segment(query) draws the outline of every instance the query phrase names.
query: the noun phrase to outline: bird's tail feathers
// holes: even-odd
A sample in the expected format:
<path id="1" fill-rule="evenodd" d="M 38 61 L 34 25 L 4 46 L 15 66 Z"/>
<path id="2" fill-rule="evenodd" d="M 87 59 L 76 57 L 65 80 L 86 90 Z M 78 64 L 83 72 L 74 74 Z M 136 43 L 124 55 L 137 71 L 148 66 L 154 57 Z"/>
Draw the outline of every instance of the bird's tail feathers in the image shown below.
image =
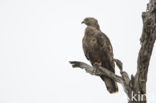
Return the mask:
<path id="1" fill-rule="evenodd" d="M 118 92 L 118 88 L 117 84 L 113 79 L 109 78 L 106 76 L 102 75 L 101 77 L 100 75 L 101 79 L 105 82 L 106 87 L 109 92 L 109 93 L 113 93 Z"/>

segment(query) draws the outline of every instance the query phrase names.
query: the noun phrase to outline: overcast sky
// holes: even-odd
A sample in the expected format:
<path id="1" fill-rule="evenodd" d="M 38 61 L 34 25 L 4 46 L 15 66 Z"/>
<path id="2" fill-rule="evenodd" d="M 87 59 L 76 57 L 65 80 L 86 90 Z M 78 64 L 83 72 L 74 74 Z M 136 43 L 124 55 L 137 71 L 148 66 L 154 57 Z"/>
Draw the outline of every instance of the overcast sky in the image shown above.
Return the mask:
<path id="1" fill-rule="evenodd" d="M 125 94 L 121 85 L 119 85 L 119 92 L 115 94 L 111 95 L 108 93 L 102 80 L 98 77 L 87 74 L 84 70 L 72 68 L 68 61 L 75 60 L 80 60 L 89 63 L 85 57 L 82 48 L 82 39 L 84 34 L 84 30 L 86 26 L 81 24 L 81 21 L 86 17 L 94 17 L 98 19 L 101 29 L 110 39 L 113 46 L 115 58 L 122 60 L 125 70 L 130 74 L 135 74 L 137 57 L 140 46 L 139 40 L 142 32 L 142 24 L 141 13 L 146 10 L 146 5 L 149 0 L 76 0 L 5 0 L 0 0 L 0 103 L 105 103 L 103 102 L 112 103 L 117 102 L 126 103 L 127 99 Z M 152 57 L 151 59 L 147 85 L 147 89 L 150 100 L 150 103 L 156 103 L 156 82 L 152 80 L 156 79 L 156 63 L 155 65 L 156 57 L 156 48 L 154 48 Z M 118 69 L 115 70 L 119 73 Z"/>

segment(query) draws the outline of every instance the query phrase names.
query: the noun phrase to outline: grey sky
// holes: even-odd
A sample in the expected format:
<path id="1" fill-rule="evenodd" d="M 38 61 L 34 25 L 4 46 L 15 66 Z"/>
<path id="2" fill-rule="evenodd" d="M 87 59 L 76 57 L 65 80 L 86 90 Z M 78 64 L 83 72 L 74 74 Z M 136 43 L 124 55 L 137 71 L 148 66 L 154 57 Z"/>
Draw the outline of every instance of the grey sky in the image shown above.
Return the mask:
<path id="1" fill-rule="evenodd" d="M 104 83 L 98 77 L 92 76 L 79 69 L 74 69 L 69 65 L 68 61 L 73 60 L 80 60 L 89 63 L 84 56 L 82 48 L 82 38 L 84 34 L 85 25 L 81 25 L 81 21 L 86 17 L 90 16 L 98 19 L 101 29 L 110 39 L 112 43 L 115 57 L 122 60 L 124 64 L 124 69 L 131 74 L 136 72 L 136 65 L 137 57 L 140 46 L 139 40 L 142 32 L 142 24 L 141 13 L 146 10 L 146 5 L 149 0 L 76 0 L 7 0 L 1 0 L 0 3 L 0 71 L 0 103 L 98 103 L 104 103 L 104 101 L 111 103 L 118 101 L 123 103 L 128 102 L 120 84 L 119 93 L 111 95 L 107 92 Z M 156 103 L 156 90 L 155 88 L 156 84 L 152 78 L 156 78 L 155 71 L 156 65 L 154 61 L 156 61 L 156 47 L 154 49 L 150 65 L 148 80 L 148 92 L 152 101 L 150 103 Z"/>

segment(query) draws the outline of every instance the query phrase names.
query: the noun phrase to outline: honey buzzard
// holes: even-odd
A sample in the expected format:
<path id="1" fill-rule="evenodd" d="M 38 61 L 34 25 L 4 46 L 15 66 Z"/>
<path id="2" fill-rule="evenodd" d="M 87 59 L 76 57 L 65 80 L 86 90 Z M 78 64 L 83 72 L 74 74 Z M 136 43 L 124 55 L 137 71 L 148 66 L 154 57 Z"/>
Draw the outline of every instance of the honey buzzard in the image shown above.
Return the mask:
<path id="1" fill-rule="evenodd" d="M 94 67 L 94 65 L 99 65 L 108 69 L 114 73 L 115 73 L 115 65 L 113 59 L 113 51 L 111 43 L 108 37 L 102 32 L 101 31 L 98 22 L 95 18 L 89 17 L 88 17 L 84 19 L 82 23 L 86 24 L 87 26 L 85 30 L 85 32 L 82 43 L 83 43 L 83 47 L 84 53 L 86 57 L 91 63 Z M 116 82 L 110 78 L 104 75 L 103 75 L 99 77 L 101 77 L 101 78 L 105 83 L 107 90 L 111 93 L 117 92 L 118 91 L 118 87 Z"/>

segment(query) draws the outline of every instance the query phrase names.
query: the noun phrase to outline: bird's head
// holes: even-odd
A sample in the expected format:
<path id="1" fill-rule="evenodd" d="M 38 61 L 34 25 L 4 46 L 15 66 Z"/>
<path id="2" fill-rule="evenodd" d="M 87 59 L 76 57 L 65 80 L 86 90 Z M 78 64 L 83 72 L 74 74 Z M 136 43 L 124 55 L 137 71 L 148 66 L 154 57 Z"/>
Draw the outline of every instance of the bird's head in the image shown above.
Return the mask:
<path id="1" fill-rule="evenodd" d="M 86 18 L 80 23 L 85 24 L 88 26 L 91 26 L 96 28 L 99 29 L 98 21 L 94 18 L 92 17 L 88 17 Z"/>

